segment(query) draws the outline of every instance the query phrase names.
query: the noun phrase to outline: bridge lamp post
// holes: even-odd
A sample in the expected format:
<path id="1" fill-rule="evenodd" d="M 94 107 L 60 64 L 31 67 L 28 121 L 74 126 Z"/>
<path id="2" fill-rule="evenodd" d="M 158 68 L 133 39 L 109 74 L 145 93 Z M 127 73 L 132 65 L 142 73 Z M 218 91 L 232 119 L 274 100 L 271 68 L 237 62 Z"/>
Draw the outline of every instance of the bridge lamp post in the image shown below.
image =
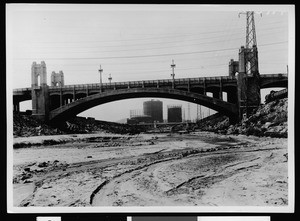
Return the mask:
<path id="1" fill-rule="evenodd" d="M 172 86 L 174 90 L 175 75 L 174 70 L 174 68 L 177 66 L 174 64 L 174 60 L 172 60 L 171 69 L 172 67 L 172 74 L 171 74 L 173 82 L 172 81 Z"/>
<path id="2" fill-rule="evenodd" d="M 112 78 L 110 73 L 108 79 L 109 81 L 110 87 L 111 89 L 111 84 Z"/>
<path id="3" fill-rule="evenodd" d="M 100 92 L 102 92 L 102 75 L 103 69 L 101 68 L 101 64 L 100 67 L 99 71 L 100 75 Z"/>

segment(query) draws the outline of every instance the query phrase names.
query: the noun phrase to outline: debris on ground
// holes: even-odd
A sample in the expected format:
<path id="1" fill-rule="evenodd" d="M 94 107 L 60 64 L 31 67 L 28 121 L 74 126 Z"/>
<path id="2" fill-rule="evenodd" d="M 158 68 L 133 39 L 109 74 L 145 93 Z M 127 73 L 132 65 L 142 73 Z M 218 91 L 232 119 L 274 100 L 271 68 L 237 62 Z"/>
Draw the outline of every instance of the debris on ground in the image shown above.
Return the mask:
<path id="1" fill-rule="evenodd" d="M 282 137 L 287 138 L 288 130 L 287 120 L 288 114 L 287 110 L 288 106 L 288 98 L 283 98 L 285 99 L 276 100 L 260 106 L 255 113 L 248 118 L 243 119 L 240 123 L 234 125 L 230 125 L 228 117 L 217 114 L 210 118 L 209 119 L 198 122 L 198 128 L 204 131 L 209 131 L 224 134 L 238 134 L 259 136 L 278 137 Z"/>
<path id="2" fill-rule="evenodd" d="M 14 113 L 13 120 L 13 133 L 14 137 L 25 137 L 47 135 L 54 135 L 75 133 L 79 134 L 99 132 L 105 132 L 119 134 L 137 134 L 146 130 L 141 126 L 116 123 L 96 120 L 94 118 L 76 117 L 64 122 L 60 125 L 54 126 L 48 125 L 44 123 L 30 115 L 25 115 L 18 113 Z"/>

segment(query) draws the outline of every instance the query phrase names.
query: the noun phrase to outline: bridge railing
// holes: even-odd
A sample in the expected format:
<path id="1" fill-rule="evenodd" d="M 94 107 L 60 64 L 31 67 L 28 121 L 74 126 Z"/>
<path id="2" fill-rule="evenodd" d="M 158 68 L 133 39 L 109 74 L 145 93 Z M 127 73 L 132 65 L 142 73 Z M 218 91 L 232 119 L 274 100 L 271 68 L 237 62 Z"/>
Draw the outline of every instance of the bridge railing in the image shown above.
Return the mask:
<path id="1" fill-rule="evenodd" d="M 123 86 L 133 86 L 152 85 L 150 84 L 155 85 L 160 84 L 158 85 L 168 84 L 172 84 L 173 80 L 171 79 L 162 79 L 158 80 L 154 80 L 134 81 L 119 82 L 107 83 L 102 83 L 102 87 L 105 88 Z M 213 81 L 231 81 L 236 79 L 235 77 L 231 76 L 223 76 L 221 77 L 210 77 L 190 78 L 179 78 L 174 80 L 175 84 L 186 84 L 190 83 L 208 81 L 208 82 Z M 71 89 L 87 89 L 85 88 L 94 89 L 99 89 L 100 87 L 100 83 L 96 83 L 98 84 L 82 84 L 66 85 L 61 88 L 66 89 L 68 88 Z M 50 86 L 49 89 L 57 89 L 61 87 L 55 86 Z"/>
<path id="2" fill-rule="evenodd" d="M 16 88 L 18 89 L 13 89 L 14 92 L 22 92 L 31 91 L 31 88 Z"/>
<path id="3" fill-rule="evenodd" d="M 279 73 L 277 74 L 264 74 L 260 75 L 260 77 L 269 78 L 283 77 L 287 77 L 287 74 L 285 73 Z"/>

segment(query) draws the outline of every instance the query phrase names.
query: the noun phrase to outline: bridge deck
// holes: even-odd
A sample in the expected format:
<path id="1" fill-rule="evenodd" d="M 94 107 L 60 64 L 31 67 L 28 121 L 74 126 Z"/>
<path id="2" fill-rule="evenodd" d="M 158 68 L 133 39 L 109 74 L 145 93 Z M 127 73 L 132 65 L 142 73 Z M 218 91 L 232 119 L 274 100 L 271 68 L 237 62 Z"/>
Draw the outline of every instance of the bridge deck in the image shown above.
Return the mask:
<path id="1" fill-rule="evenodd" d="M 172 79 L 163 79 L 159 80 L 155 80 L 133 81 L 120 82 L 106 83 L 102 84 L 103 89 L 111 88 L 114 87 L 118 88 L 119 87 L 151 87 L 159 85 L 160 86 L 172 85 L 173 81 Z M 229 76 L 218 76 L 216 77 L 211 77 L 189 78 L 179 78 L 174 80 L 175 85 L 185 85 L 189 84 L 193 85 L 194 84 L 213 83 L 217 83 L 221 81 L 223 83 L 229 82 L 235 83 L 237 78 Z M 50 92 L 54 90 L 60 90 L 81 89 L 87 89 L 85 88 L 94 89 L 100 89 L 100 83 L 94 84 L 80 84 L 66 85 L 62 87 L 54 86 L 49 86 Z M 270 79 L 283 78 L 287 78 L 287 74 L 266 74 L 260 75 L 260 79 Z M 26 88 L 19 88 L 13 90 L 14 95 L 21 95 L 25 92 L 31 92 L 31 86 Z"/>

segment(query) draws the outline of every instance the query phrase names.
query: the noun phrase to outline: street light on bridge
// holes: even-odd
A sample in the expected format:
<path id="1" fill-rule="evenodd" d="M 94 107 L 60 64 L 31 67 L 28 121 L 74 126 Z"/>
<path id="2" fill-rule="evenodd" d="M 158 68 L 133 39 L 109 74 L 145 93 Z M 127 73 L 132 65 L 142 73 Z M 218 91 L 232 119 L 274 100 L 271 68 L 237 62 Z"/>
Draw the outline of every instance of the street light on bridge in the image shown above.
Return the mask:
<path id="1" fill-rule="evenodd" d="M 172 67 L 172 74 L 171 74 L 173 82 L 172 81 L 172 86 L 174 89 L 174 85 L 175 79 L 174 80 L 175 77 L 174 68 L 177 66 L 174 64 L 174 60 L 172 60 L 171 69 Z"/>
<path id="2" fill-rule="evenodd" d="M 100 75 L 100 92 L 102 92 L 102 75 L 103 69 L 101 68 L 101 64 L 100 67 L 99 71 Z"/>
<path id="3" fill-rule="evenodd" d="M 108 78 L 110 85 L 111 88 L 111 84 L 112 78 L 110 73 Z"/>

